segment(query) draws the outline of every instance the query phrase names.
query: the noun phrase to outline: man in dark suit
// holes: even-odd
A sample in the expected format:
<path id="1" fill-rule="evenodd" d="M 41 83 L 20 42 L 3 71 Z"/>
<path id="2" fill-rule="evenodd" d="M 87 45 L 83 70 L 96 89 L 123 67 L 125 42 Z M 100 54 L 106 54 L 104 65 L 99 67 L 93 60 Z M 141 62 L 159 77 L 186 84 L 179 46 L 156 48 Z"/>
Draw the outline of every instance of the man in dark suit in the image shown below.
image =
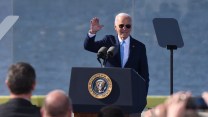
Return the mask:
<path id="1" fill-rule="evenodd" d="M 145 45 L 132 37 L 131 36 L 130 34 L 132 26 L 132 21 L 131 16 L 125 13 L 119 13 L 115 18 L 115 25 L 114 27 L 117 34 L 116 36 L 111 35 L 107 35 L 101 40 L 95 41 L 96 33 L 104 26 L 99 24 L 99 19 L 96 17 L 91 20 L 90 30 L 89 31 L 87 36 L 85 40 L 84 46 L 86 50 L 97 53 L 100 48 L 104 46 L 108 48 L 112 46 L 115 46 L 119 48 L 117 52 L 112 58 L 109 58 L 106 64 L 106 67 L 117 67 L 128 68 L 132 68 L 139 74 L 143 77 L 146 83 L 146 88 L 148 93 L 149 79 L 148 64 L 147 60 L 146 51 L 146 49 Z M 121 52 L 122 50 L 123 48 L 123 53 Z M 125 43 L 124 44 L 124 45 L 121 44 Z"/>
<path id="2" fill-rule="evenodd" d="M 10 93 L 10 100 L 7 102 L 1 105 L 0 106 L 0 117 L 41 117 L 40 110 L 40 108 L 32 104 L 30 101 L 32 94 L 32 92 L 35 88 L 36 80 L 35 82 L 36 76 L 35 71 L 33 67 L 30 64 L 22 62 L 18 62 L 18 63 L 11 65 L 8 71 L 7 77 L 6 80 L 6 85 L 8 86 Z"/>
<path id="3" fill-rule="evenodd" d="M 110 35 L 106 35 L 103 39 L 96 41 L 95 42 L 96 33 L 103 28 L 103 25 L 100 25 L 99 20 L 100 19 L 96 17 L 91 20 L 90 29 L 87 36 L 85 40 L 84 47 L 86 50 L 97 53 L 100 48 L 104 46 L 105 47 L 110 48 L 108 47 L 114 46 L 118 48 L 116 53 L 115 53 L 113 57 L 109 58 L 108 59 L 105 66 L 108 67 L 132 68 L 139 74 L 144 78 L 146 86 L 146 94 L 148 93 L 149 81 L 148 63 L 146 53 L 146 48 L 144 44 L 137 40 L 133 38 L 130 34 L 132 27 L 132 21 L 131 16 L 125 13 L 119 13 L 115 18 L 114 27 L 117 34 L 116 36 Z"/>

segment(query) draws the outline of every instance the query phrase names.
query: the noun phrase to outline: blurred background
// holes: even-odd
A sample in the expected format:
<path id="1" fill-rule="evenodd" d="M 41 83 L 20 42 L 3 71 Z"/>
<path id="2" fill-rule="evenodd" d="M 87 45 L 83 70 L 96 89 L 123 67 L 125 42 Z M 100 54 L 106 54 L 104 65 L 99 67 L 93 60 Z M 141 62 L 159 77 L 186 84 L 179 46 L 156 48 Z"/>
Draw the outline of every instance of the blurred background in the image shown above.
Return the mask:
<path id="1" fill-rule="evenodd" d="M 97 35 L 96 39 L 99 40 L 106 34 L 110 34 L 115 35 L 114 26 L 114 18 L 117 13 L 122 12 L 128 13 L 132 16 L 133 20 L 132 36 L 146 45 L 149 67 L 150 80 L 149 95 L 169 95 L 170 91 L 170 51 L 165 48 L 161 48 L 158 44 L 155 33 L 152 21 L 155 18 L 174 18 L 178 21 L 185 46 L 174 51 L 174 92 L 181 90 L 190 91 L 195 95 L 199 95 L 204 91 L 208 91 L 207 82 L 208 84 L 208 78 L 206 73 L 208 72 L 208 39 L 207 41 L 208 33 L 208 17 L 207 13 L 208 9 L 208 0 L 138 0 L 107 0 L 103 1 L 97 0 L 56 0 L 0 0 L 0 23 L 7 15 L 18 15 L 19 17 L 18 21 L 14 24 L 13 28 L 0 40 L 0 95 L 8 95 L 9 93 L 4 83 L 8 67 L 14 62 L 23 61 L 31 63 L 36 70 L 37 78 L 37 87 L 34 93 L 36 95 L 44 95 L 52 89 L 62 89 L 68 92 L 71 72 L 71 67 L 100 67 L 95 54 L 84 50 L 83 43 L 89 29 L 90 19 L 96 16 L 100 18 L 100 23 L 104 25 L 104 27 Z"/>

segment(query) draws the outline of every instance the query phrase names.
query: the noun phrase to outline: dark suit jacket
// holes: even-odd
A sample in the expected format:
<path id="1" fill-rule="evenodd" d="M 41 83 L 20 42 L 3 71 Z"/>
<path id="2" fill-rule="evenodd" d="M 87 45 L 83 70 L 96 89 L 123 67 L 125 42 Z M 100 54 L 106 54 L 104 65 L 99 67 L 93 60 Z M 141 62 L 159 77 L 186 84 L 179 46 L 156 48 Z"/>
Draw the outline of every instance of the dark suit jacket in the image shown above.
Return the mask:
<path id="1" fill-rule="evenodd" d="M 1 105 L 0 106 L 0 117 L 41 117 L 40 110 L 40 108 L 36 106 L 31 104 L 31 102 L 25 99 L 19 98 L 17 99 L 12 99 L 5 103 Z"/>
<path id="2" fill-rule="evenodd" d="M 148 65 L 146 53 L 146 48 L 144 44 L 135 39 L 130 36 L 129 58 L 128 58 L 127 62 L 124 67 L 127 68 L 132 68 L 145 79 L 147 92 L 148 93 L 149 82 L 149 78 Z M 97 53 L 100 48 L 104 46 L 108 48 L 112 46 L 114 46 L 117 48 L 117 52 L 115 52 L 115 54 L 112 58 L 108 59 L 107 64 L 106 62 L 106 67 L 121 67 L 120 50 L 120 45 L 117 36 L 110 35 L 106 35 L 102 40 L 95 41 L 95 36 L 91 38 L 88 36 L 86 37 L 84 45 L 84 48 L 89 51 Z"/>

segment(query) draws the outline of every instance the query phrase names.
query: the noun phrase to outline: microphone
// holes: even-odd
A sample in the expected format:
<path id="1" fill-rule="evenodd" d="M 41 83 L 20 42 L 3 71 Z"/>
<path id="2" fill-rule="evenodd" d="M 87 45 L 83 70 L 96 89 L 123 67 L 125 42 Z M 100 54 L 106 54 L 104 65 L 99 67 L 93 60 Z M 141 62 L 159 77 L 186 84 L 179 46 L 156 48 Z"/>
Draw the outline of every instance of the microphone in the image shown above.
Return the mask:
<path id="1" fill-rule="evenodd" d="M 101 47 L 98 51 L 97 56 L 99 58 L 106 59 L 107 51 L 107 47 L 103 47 L 105 46 Z"/>
<path id="2" fill-rule="evenodd" d="M 103 47 L 105 46 L 101 47 L 98 51 L 97 55 L 97 59 L 101 65 L 101 67 L 105 67 L 106 60 L 107 52 L 107 47 Z M 101 63 L 100 57 L 102 60 L 103 58 L 103 62 Z"/>
<path id="3" fill-rule="evenodd" d="M 101 47 L 98 51 L 97 55 L 97 59 L 103 68 L 104 66 L 105 68 L 106 63 L 108 59 L 113 57 L 116 52 L 116 47 L 114 46 L 112 46 L 109 48 L 102 46 L 104 47 Z M 103 61 L 101 64 L 101 60 L 99 59 L 103 59 Z"/>
<path id="4" fill-rule="evenodd" d="M 111 46 L 107 51 L 107 58 L 110 58 L 114 56 L 115 52 L 115 46 Z"/>

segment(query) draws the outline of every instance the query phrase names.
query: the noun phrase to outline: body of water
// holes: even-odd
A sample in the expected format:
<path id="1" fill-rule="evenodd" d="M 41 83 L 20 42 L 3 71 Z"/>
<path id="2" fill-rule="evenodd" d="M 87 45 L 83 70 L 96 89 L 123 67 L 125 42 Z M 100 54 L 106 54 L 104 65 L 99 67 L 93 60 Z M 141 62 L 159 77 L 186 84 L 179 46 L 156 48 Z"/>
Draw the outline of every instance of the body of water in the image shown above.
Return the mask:
<path id="1" fill-rule="evenodd" d="M 157 0 L 153 1 L 149 0 L 130 0 L 123 0 L 122 2 L 119 0 L 107 0 L 103 1 L 91 0 L 86 1 L 78 0 L 60 0 L 56 1 L 44 0 L 0 0 L 0 22 L 8 15 L 18 15 L 20 17 L 12 30 L 10 30 L 0 42 L 0 95 L 8 95 L 9 93 L 4 83 L 7 69 L 13 62 L 22 61 L 29 62 L 35 67 L 37 75 L 37 87 L 34 94 L 40 95 L 44 95 L 49 91 L 57 88 L 62 89 L 68 92 L 71 72 L 71 67 L 100 67 L 95 54 L 87 51 L 83 48 L 84 39 L 89 29 L 89 23 L 92 17 L 100 17 L 100 23 L 104 25 L 104 28 L 98 33 L 96 38 L 99 40 L 106 34 L 115 34 L 114 27 L 114 18 L 117 13 L 122 12 L 126 12 L 132 15 L 133 19 L 133 29 L 132 36 L 142 42 L 146 45 L 149 65 L 150 82 L 149 95 L 169 95 L 170 89 L 170 51 L 165 48 L 161 48 L 158 44 L 152 22 L 153 18 L 174 18 L 178 20 L 184 42 L 184 47 L 174 50 L 174 92 L 181 90 L 187 90 L 192 91 L 194 95 L 199 95 L 204 91 L 208 90 L 207 86 L 208 80 L 207 76 L 208 66 L 207 58 L 208 60 L 208 39 L 207 41 L 208 33 L 208 17 L 207 13 L 208 7 L 208 0 L 173 0 Z"/>

